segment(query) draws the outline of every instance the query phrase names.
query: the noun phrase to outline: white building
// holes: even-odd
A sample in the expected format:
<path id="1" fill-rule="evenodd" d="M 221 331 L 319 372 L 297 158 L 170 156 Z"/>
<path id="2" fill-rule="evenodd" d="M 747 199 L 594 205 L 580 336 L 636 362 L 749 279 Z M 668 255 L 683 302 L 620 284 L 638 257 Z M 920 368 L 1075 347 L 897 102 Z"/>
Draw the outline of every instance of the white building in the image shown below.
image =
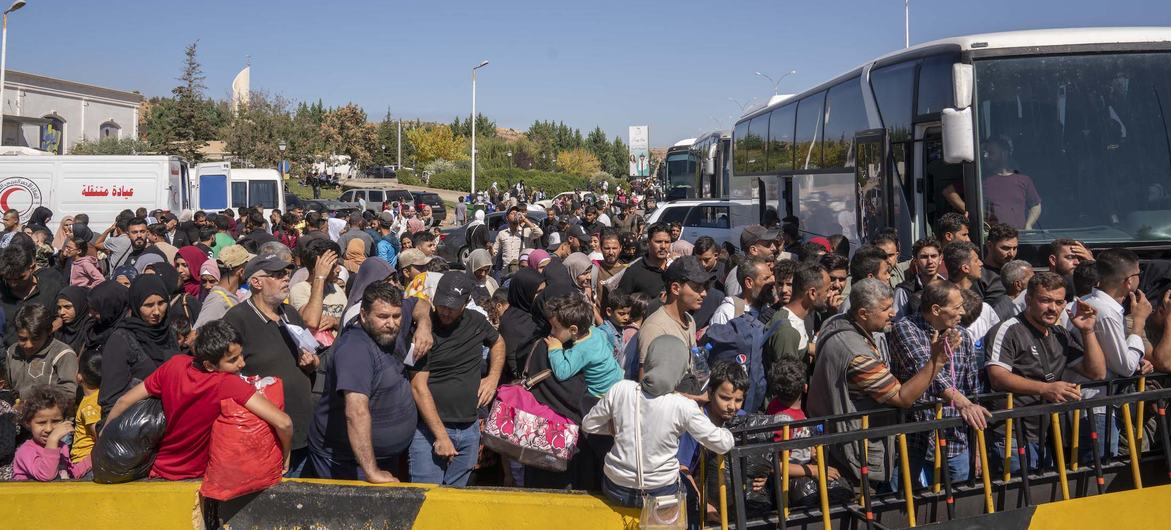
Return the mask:
<path id="1" fill-rule="evenodd" d="M 60 154 L 68 153 L 71 147 L 84 139 L 92 141 L 107 137 L 124 138 L 137 138 L 139 107 L 144 98 L 141 94 L 48 77 L 40 75 L 7 70 L 2 105 L 4 119 L 0 145 L 29 147 Z"/>

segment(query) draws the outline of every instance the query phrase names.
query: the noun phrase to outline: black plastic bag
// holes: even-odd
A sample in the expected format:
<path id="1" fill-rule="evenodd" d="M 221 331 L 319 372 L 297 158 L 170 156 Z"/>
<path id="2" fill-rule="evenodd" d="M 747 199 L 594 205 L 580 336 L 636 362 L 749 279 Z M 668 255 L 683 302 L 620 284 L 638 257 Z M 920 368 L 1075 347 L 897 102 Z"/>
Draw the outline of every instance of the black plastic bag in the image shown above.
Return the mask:
<path id="1" fill-rule="evenodd" d="M 166 422 L 161 401 L 156 398 L 149 398 L 131 405 L 127 410 L 104 427 L 92 451 L 92 466 L 94 482 L 106 484 L 116 484 L 147 478 L 157 453 L 158 446 L 165 432 Z"/>
<path id="2" fill-rule="evenodd" d="M 818 480 L 813 477 L 803 476 L 794 478 L 789 493 L 790 507 L 801 507 L 808 508 L 818 506 L 820 501 Z M 854 490 L 846 480 L 841 478 L 833 479 L 827 479 L 827 486 L 829 502 L 831 506 L 844 504 L 851 501 L 854 497 Z"/>

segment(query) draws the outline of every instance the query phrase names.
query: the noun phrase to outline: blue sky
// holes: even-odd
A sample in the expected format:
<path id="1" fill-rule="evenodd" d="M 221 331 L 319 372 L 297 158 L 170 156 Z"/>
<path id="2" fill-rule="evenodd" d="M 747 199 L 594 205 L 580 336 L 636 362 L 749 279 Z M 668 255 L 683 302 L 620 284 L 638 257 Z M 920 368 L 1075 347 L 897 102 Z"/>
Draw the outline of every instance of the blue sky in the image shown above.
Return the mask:
<path id="1" fill-rule="evenodd" d="M 637 1 L 364 1 L 134 0 L 70 1 L 29 0 L 29 5 L 9 18 L 9 68 L 155 95 L 167 95 L 180 72 L 184 46 L 198 38 L 210 96 L 227 98 L 231 80 L 251 55 L 253 86 L 297 101 L 322 99 L 328 106 L 356 102 L 377 120 L 389 109 L 397 117 L 444 121 L 470 113 L 470 68 L 484 58 L 492 61 L 479 75 L 478 107 L 500 125 L 525 130 L 535 119 L 556 119 L 587 131 L 600 124 L 609 136 L 626 136 L 627 125 L 649 124 L 652 145 L 660 146 L 719 127 L 727 128 L 740 109 L 727 98 L 768 100 L 772 87 L 753 72 L 777 75 L 795 68 L 799 73 L 784 80 L 781 92 L 795 92 L 903 46 L 903 8 L 900 0 L 643 2 Z M 949 36 L 1019 29 L 1096 26 L 1171 25 L 1171 9 L 1165 0 L 976 0 L 911 0 L 911 44 Z"/>

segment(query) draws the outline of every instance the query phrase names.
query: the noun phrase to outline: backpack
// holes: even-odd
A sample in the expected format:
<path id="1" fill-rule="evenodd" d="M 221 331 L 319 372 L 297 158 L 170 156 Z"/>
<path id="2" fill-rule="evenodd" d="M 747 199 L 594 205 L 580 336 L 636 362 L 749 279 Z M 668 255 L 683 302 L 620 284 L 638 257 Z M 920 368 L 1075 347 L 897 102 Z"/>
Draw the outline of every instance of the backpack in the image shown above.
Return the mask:
<path id="1" fill-rule="evenodd" d="M 745 395 L 743 410 L 750 413 L 758 411 L 763 407 L 767 389 L 766 375 L 763 363 L 763 349 L 766 342 L 777 330 L 779 322 L 767 328 L 754 314 L 746 313 L 736 317 L 724 324 L 714 324 L 708 327 L 700 345 L 704 349 L 708 351 L 708 362 L 710 366 L 720 361 L 734 362 L 744 367 L 749 379 L 749 388 Z"/>

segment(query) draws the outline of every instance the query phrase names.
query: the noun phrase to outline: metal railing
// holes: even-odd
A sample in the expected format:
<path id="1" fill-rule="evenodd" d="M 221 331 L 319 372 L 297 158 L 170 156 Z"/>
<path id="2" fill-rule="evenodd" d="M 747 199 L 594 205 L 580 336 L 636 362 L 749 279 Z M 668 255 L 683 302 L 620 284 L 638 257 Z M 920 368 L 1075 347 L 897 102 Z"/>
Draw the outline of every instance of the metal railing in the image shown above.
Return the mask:
<path id="1" fill-rule="evenodd" d="M 968 427 L 960 417 L 942 417 L 943 403 L 936 401 L 920 403 L 909 409 L 878 409 L 833 416 L 731 429 L 738 442 L 728 454 L 715 456 L 716 470 L 707 469 L 708 455 L 701 456 L 699 495 L 701 520 L 707 523 L 707 473 L 719 473 L 717 500 L 721 529 L 727 529 L 733 515 L 735 528 L 813 526 L 818 522 L 828 530 L 834 523 L 870 529 L 889 527 L 879 522 L 876 513 L 906 512 L 905 526 L 957 518 L 956 497 L 983 498 L 977 513 L 989 514 L 1010 509 L 1008 497 L 1015 497 L 1018 508 L 1045 502 L 1034 498 L 1033 489 L 1052 485 L 1051 500 L 1067 500 L 1076 496 L 1107 491 L 1106 475 L 1128 477 L 1134 488 L 1141 489 L 1146 403 L 1153 403 L 1162 451 L 1156 453 L 1154 442 L 1146 456 L 1147 463 L 1162 463 L 1171 478 L 1171 447 L 1165 408 L 1171 399 L 1171 374 L 1153 374 L 1083 385 L 1104 389 L 1103 396 L 1069 402 L 1014 406 L 1014 395 L 1003 393 L 984 394 L 971 399 L 983 403 L 1004 403 L 1004 407 L 993 412 L 987 432 Z M 831 507 L 826 477 L 826 449 L 854 443 L 862 466 L 854 471 L 859 479 L 851 501 Z M 796 512 L 788 505 L 791 451 L 810 449 L 816 458 L 818 506 Z M 770 478 L 774 510 L 770 514 L 749 516 L 746 505 L 744 460 L 755 457 L 771 458 Z M 917 493 L 911 475 L 907 440 L 910 435 L 936 433 L 930 487 Z M 967 429 L 970 448 L 969 479 L 962 484 L 953 483 L 951 469 L 944 463 L 948 440 L 944 429 Z M 868 464 L 874 443 L 898 448 L 899 491 L 885 491 L 884 482 L 873 482 Z M 1115 425 L 1114 410 L 1121 411 L 1120 438 L 1125 436 L 1126 452 L 1115 456 L 1099 451 L 1099 437 L 1104 448 L 1111 448 L 1113 428 L 1097 433 L 1097 421 L 1087 421 L 1091 450 L 1081 450 L 1082 418 L 1093 418 L 1096 409 L 1105 409 L 1105 426 Z M 1048 433 L 1038 428 L 1037 436 L 1047 438 L 1052 446 L 1037 445 L 1037 452 L 1049 451 L 1053 461 L 1030 466 L 1029 441 L 1022 421 L 1027 418 L 1045 419 L 1037 425 L 1048 423 Z M 1003 461 L 996 461 L 1002 469 L 995 478 L 991 464 L 988 433 L 1003 428 Z M 917 503 L 936 506 L 932 521 L 919 521 Z M 905 422 L 909 414 L 934 409 L 936 420 Z M 791 439 L 791 434 L 802 426 L 823 431 L 810 437 Z M 872 425 L 874 417 L 900 418 L 904 421 L 886 425 Z M 854 421 L 862 428 L 842 431 L 836 427 Z M 752 441 L 763 433 L 770 433 L 766 441 Z M 772 441 L 771 433 L 780 433 L 781 441 Z M 1157 381 L 1159 389 L 1148 389 L 1148 383 Z M 1089 462 L 1083 465 L 1083 452 L 1090 453 Z M 1013 472 L 1013 455 L 1020 470 Z"/>

